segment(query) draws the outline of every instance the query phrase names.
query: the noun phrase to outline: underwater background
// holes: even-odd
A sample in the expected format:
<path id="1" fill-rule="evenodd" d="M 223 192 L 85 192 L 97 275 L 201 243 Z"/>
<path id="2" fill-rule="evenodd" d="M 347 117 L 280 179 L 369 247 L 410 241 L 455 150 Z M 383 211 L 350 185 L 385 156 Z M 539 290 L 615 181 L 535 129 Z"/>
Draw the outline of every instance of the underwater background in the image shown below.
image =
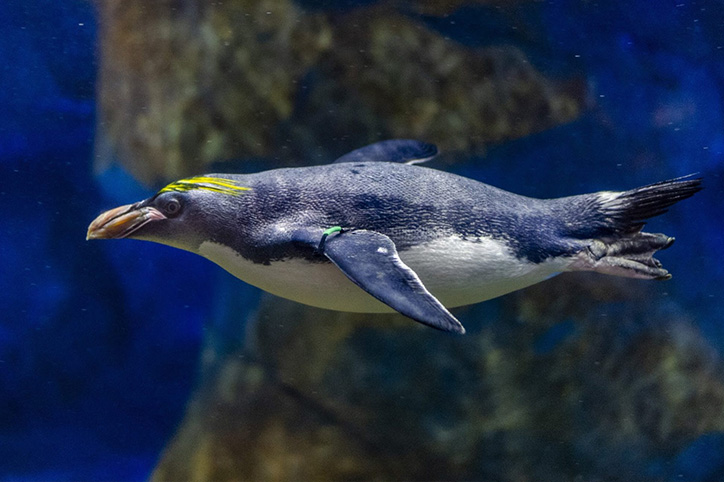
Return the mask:
<path id="1" fill-rule="evenodd" d="M 3 0 L 0 4 L 0 256 L 0 481 L 121 480 L 436 480 L 535 481 L 586 480 L 724 481 L 724 167 L 724 1 L 454 0 L 448 1 L 196 0 Z M 435 142 L 444 153 L 431 164 L 526 196 L 557 197 L 599 190 L 621 190 L 694 172 L 704 179 L 705 190 L 649 222 L 648 230 L 677 237 L 677 243 L 658 257 L 675 277 L 666 283 L 569 273 L 525 290 L 454 312 L 470 332 L 464 337 L 448 336 L 395 315 L 352 315 L 309 308 L 261 293 L 201 258 L 172 248 L 137 241 L 85 242 L 86 225 L 102 210 L 143 199 L 170 180 L 204 172 L 252 172 L 275 167 L 320 164 L 370 142 L 399 137 Z"/>

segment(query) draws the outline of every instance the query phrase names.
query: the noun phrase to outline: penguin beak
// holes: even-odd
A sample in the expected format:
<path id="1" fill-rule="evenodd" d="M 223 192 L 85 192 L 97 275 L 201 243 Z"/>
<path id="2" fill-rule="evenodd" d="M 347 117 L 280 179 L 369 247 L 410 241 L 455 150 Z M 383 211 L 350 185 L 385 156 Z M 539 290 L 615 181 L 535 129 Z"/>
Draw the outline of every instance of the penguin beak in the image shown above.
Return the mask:
<path id="1" fill-rule="evenodd" d="M 116 239 L 128 237 L 142 227 L 150 222 L 157 220 L 168 219 L 162 213 L 153 207 L 149 206 L 140 206 L 141 203 L 121 206 L 105 212 L 100 215 L 89 225 L 86 239 Z"/>

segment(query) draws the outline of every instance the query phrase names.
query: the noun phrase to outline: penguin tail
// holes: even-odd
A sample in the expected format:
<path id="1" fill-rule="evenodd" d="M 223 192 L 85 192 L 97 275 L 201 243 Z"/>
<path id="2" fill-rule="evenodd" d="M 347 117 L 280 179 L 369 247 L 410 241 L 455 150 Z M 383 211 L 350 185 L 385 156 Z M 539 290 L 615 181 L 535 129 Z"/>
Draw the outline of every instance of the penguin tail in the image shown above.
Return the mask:
<path id="1" fill-rule="evenodd" d="M 606 223 L 613 233 L 624 234 L 639 232 L 645 224 L 645 220 L 666 213 L 669 207 L 682 200 L 691 197 L 702 189 L 701 178 L 689 179 L 690 175 L 682 178 L 659 182 L 623 192 L 607 192 L 597 193 L 600 205 L 599 209 Z"/>
<path id="2" fill-rule="evenodd" d="M 642 231 L 646 219 L 663 214 L 674 204 L 693 195 L 702 189 L 700 178 L 685 177 L 659 182 L 623 192 L 603 192 L 581 196 L 583 209 L 579 211 L 588 222 L 581 218 L 579 226 L 587 225 L 585 236 L 576 236 L 589 241 L 572 265 L 572 269 L 592 270 L 597 272 L 633 278 L 665 280 L 672 277 L 653 256 L 658 251 L 670 247 L 675 239 L 664 234 L 653 234 Z"/>

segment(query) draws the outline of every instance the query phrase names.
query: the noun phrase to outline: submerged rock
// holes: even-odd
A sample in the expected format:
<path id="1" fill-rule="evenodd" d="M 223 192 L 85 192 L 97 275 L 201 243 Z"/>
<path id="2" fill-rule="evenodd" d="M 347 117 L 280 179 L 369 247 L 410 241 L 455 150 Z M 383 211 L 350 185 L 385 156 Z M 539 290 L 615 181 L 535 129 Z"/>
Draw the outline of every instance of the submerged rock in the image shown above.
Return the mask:
<path id="1" fill-rule="evenodd" d="M 321 15 L 305 15 L 290 0 L 236 0 L 223 2 L 154 0 L 98 0 L 100 22 L 99 129 L 100 139 L 97 143 L 97 167 L 101 169 L 115 158 L 143 182 L 150 183 L 200 172 L 210 161 L 237 156 L 263 156 L 273 154 L 274 130 L 278 123 L 288 118 L 295 102 L 296 84 L 330 42 L 329 28 Z"/>
<path id="2" fill-rule="evenodd" d="M 363 144 L 388 137 L 412 137 L 438 143 L 444 150 L 482 149 L 487 143 L 524 136 L 574 119 L 582 109 L 584 88 L 580 83 L 549 80 L 536 69 L 522 51 L 509 46 L 473 50 L 449 39 L 421 23 L 386 7 L 361 8 L 344 15 L 305 12 L 292 1 L 231 0 L 224 2 L 192 2 L 98 0 L 100 14 L 99 135 L 96 152 L 98 170 L 117 160 L 147 184 L 201 172 L 209 163 L 233 158 L 272 157 L 289 163 L 341 154 Z"/>
<path id="3" fill-rule="evenodd" d="M 334 47 L 322 56 L 318 68 L 320 77 L 315 85 L 324 95 L 312 91 L 306 103 L 301 104 L 298 129 L 305 129 L 307 138 L 324 145 L 331 125 L 333 134 L 342 139 L 349 138 L 345 149 L 353 149 L 361 143 L 376 140 L 382 131 L 386 137 L 420 138 L 438 144 L 443 151 L 482 149 L 489 143 L 521 137 L 574 119 L 581 112 L 584 88 L 574 83 L 558 83 L 543 76 L 522 51 L 510 46 L 474 49 L 465 47 L 402 15 L 382 9 L 368 9 L 349 16 L 335 26 Z"/>
<path id="4" fill-rule="evenodd" d="M 686 319 L 641 309 L 635 298 L 651 293 L 629 281 L 582 275 L 563 277 L 503 299 L 478 305 L 462 313 L 470 334 L 462 337 L 442 334 L 397 315 L 363 315 L 329 312 L 267 296 L 251 327 L 244 347 L 216 358 L 220 362 L 209 367 L 181 428 L 154 472 L 154 480 L 390 480 L 569 480 L 576 476 L 643 476 L 647 459 L 668 456 L 708 431 L 721 430 L 724 411 L 724 382 L 718 374 L 719 361 Z M 571 320 L 574 327 L 543 351 L 536 342 L 562 321 Z M 500 320 L 481 326 L 488 317 Z"/>

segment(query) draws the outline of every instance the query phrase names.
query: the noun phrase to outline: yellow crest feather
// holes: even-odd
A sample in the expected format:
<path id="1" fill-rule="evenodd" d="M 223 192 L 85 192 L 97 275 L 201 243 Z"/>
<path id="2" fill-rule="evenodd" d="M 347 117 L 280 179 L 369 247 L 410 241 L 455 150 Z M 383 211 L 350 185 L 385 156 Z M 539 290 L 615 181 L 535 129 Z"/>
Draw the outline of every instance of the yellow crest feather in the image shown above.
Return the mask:
<path id="1" fill-rule="evenodd" d="M 235 196 L 240 194 L 244 191 L 250 190 L 251 188 L 240 186 L 236 181 L 229 179 L 207 176 L 197 176 L 190 178 L 184 179 L 173 182 L 160 190 L 159 193 L 170 192 L 186 192 L 197 189 L 224 194 L 233 195 Z"/>

